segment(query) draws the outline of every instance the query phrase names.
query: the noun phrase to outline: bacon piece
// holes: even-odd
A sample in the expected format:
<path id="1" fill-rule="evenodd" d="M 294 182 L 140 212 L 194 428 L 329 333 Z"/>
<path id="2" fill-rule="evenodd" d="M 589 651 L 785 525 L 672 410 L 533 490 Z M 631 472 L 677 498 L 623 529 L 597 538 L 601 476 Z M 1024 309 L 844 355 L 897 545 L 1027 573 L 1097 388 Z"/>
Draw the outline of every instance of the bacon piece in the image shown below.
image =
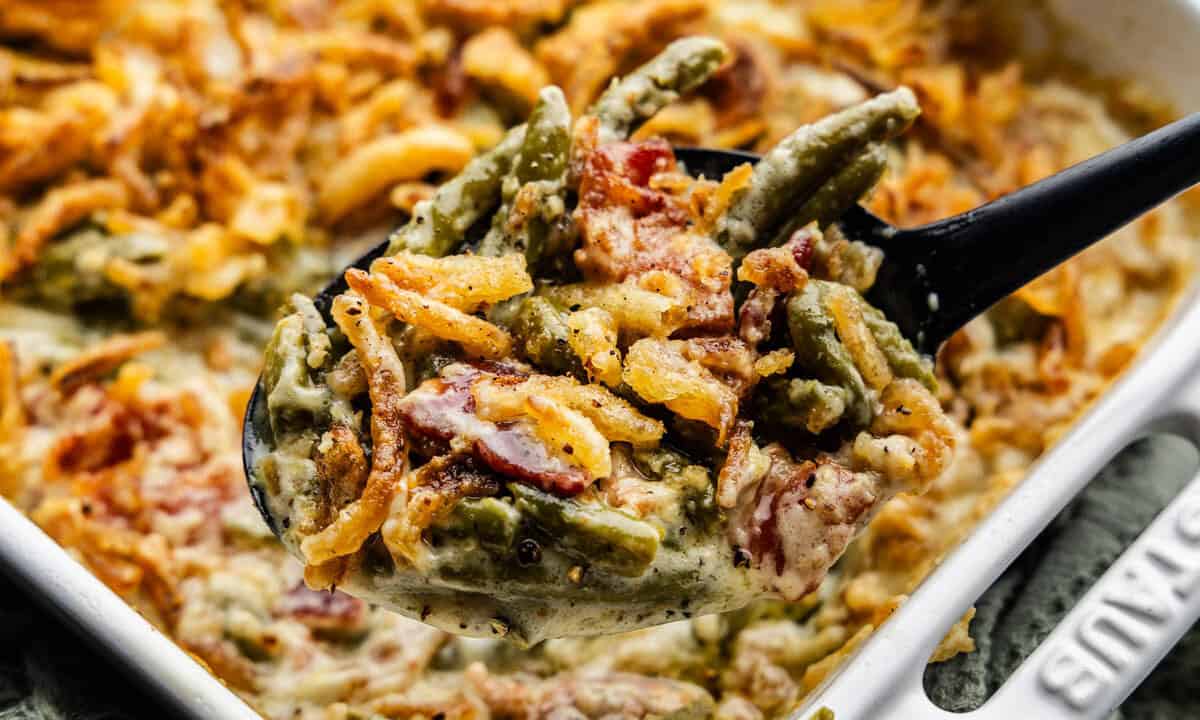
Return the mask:
<path id="1" fill-rule="evenodd" d="M 733 545 L 749 553 L 755 570 L 761 575 L 765 586 L 790 601 L 797 600 L 815 589 L 855 535 L 866 525 L 874 512 L 889 496 L 875 473 L 856 472 L 827 458 L 796 463 L 778 443 L 763 449 L 771 461 L 770 468 L 752 494 L 742 491 L 743 500 L 731 514 L 727 535 Z"/>
<path id="2" fill-rule="evenodd" d="M 738 273 L 739 279 L 755 284 L 739 310 L 737 328 L 738 336 L 745 342 L 755 348 L 770 337 L 772 329 L 772 318 L 779 300 L 783 295 L 805 285 L 808 279 L 808 271 L 811 267 L 816 236 L 812 227 L 806 227 L 796 230 L 785 244 L 778 247 L 753 251 L 746 256 Z"/>
<path id="3" fill-rule="evenodd" d="M 732 277 L 731 260 L 710 238 L 693 228 L 693 216 L 686 196 L 670 194 L 656 187 L 652 179 L 677 171 L 674 155 L 667 142 L 657 139 L 634 143 L 618 142 L 601 145 L 586 155 L 580 177 L 580 199 L 576 214 L 584 244 L 575 254 L 576 263 L 588 280 L 619 283 L 631 278 L 643 281 L 657 290 L 665 287 L 659 275 L 665 273 L 675 277 L 688 310 L 683 328 L 693 333 L 700 331 L 726 332 L 733 328 L 733 298 L 729 290 Z"/>
<path id="4" fill-rule="evenodd" d="M 811 227 L 805 227 L 795 231 L 784 246 L 791 249 L 795 262 L 807 272 L 811 270 L 816 242 L 816 235 Z"/>
<path id="5" fill-rule="evenodd" d="M 734 51 L 733 60 L 720 69 L 699 89 L 699 93 L 711 100 L 712 106 L 718 113 L 720 127 L 727 127 L 743 120 L 758 117 L 772 88 L 773 79 L 763 58 L 759 57 L 753 46 L 749 43 L 732 37 L 727 41 Z"/>
<path id="6" fill-rule="evenodd" d="M 590 485 L 593 479 L 583 470 L 551 454 L 537 436 L 531 424 L 523 421 L 496 423 L 480 419 L 476 414 L 475 400 L 470 390 L 471 385 L 484 377 L 493 380 L 501 376 L 468 364 L 458 364 L 446 369 L 442 377 L 427 381 L 405 397 L 400 403 L 400 416 L 408 432 L 431 441 L 435 452 L 448 450 L 452 441 L 467 442 L 471 451 L 478 460 L 496 472 L 559 495 L 576 495 Z"/>
<path id="7" fill-rule="evenodd" d="M 770 337 L 772 329 L 772 322 L 771 317 L 774 313 L 780 295 L 778 291 L 769 287 L 756 287 L 749 292 L 739 311 L 738 324 L 738 336 L 751 347 L 756 347 Z"/>
<path id="8" fill-rule="evenodd" d="M 309 589 L 302 581 L 294 586 L 280 598 L 275 609 L 275 614 L 296 620 L 315 631 L 357 632 L 366 629 L 367 613 L 366 602 L 336 590 L 329 591 Z"/>
<path id="9" fill-rule="evenodd" d="M 479 439 L 475 446 L 475 452 L 483 462 L 496 471 L 558 495 L 573 496 L 583 491 L 591 482 L 590 476 L 583 470 L 559 461 L 548 453 L 544 445 L 527 431 L 513 428 L 497 428 L 496 432 Z"/>

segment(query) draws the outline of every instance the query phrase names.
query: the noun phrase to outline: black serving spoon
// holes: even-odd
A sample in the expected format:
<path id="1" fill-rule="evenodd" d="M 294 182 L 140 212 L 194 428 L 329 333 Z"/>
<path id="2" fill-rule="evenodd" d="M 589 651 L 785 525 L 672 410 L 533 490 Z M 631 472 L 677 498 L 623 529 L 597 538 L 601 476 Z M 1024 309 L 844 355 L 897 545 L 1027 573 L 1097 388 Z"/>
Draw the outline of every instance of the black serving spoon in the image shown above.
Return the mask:
<path id="1" fill-rule="evenodd" d="M 920 352 L 931 355 L 959 328 L 1017 289 L 1175 195 L 1200 182 L 1200 113 L 1196 113 L 971 211 L 924 226 L 901 229 L 888 224 L 856 204 L 838 222 L 845 236 L 881 248 L 886 256 L 866 299 L 894 322 Z M 270 448 L 272 436 L 261 379 L 250 399 L 243 428 L 243 462 L 249 479 L 260 453 Z M 691 175 L 718 179 L 738 165 L 759 160 L 751 153 L 680 147 L 675 154 Z M 316 306 L 330 324 L 329 308 L 334 297 L 348 289 L 342 273 L 313 299 Z M 279 532 L 257 483 L 250 483 L 255 503 L 273 531 Z M 364 270 L 387 249 L 384 241 L 351 265 Z"/>

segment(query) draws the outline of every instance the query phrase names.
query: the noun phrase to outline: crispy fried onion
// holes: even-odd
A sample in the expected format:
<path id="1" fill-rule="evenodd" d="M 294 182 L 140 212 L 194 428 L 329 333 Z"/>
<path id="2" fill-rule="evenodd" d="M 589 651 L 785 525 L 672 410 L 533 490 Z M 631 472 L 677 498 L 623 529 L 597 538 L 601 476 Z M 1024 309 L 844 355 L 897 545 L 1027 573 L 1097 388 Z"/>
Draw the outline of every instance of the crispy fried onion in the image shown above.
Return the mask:
<path id="1" fill-rule="evenodd" d="M 754 285 L 738 312 L 738 334 L 740 338 L 755 348 L 770 337 L 772 326 L 771 317 L 780 298 L 793 291 L 803 288 L 808 280 L 815 242 L 820 233 L 814 224 L 796 231 L 784 245 L 773 248 L 764 248 L 753 251 L 744 258 L 738 269 L 738 279 Z"/>
<path id="2" fill-rule="evenodd" d="M 510 30 L 500 27 L 490 27 L 469 38 L 462 47 L 462 63 L 465 74 L 483 87 L 494 87 L 506 96 L 517 100 L 527 109 L 532 107 L 537 100 L 538 91 L 551 82 L 545 70 L 529 53 Z M 497 58 L 504 58 L 504 62 L 497 62 Z"/>
<path id="3" fill-rule="evenodd" d="M 495 716 L 521 718 L 624 718 L 628 719 L 712 717 L 713 701 L 705 690 L 694 684 L 678 680 L 615 671 L 597 672 L 560 673 L 546 678 L 522 673 L 492 674 L 483 663 L 476 662 L 468 666 L 464 674 L 467 683 L 492 711 Z"/>
<path id="4" fill-rule="evenodd" d="M 466 313 L 442 302 L 424 297 L 420 293 L 401 288 L 389 277 L 380 273 L 369 273 L 356 269 L 349 269 L 345 275 L 348 285 L 371 304 L 387 311 L 399 320 L 422 328 L 440 338 L 458 343 L 469 353 L 488 359 L 499 359 L 511 355 L 512 338 L 506 331 L 487 321 Z"/>
<path id="5" fill-rule="evenodd" d="M 808 280 L 808 273 L 799 260 L 803 257 L 799 251 L 800 246 L 789 243 L 776 247 L 757 249 L 746 255 L 738 269 L 737 274 L 739 280 L 751 283 L 759 287 L 768 287 L 786 293 L 802 288 Z"/>
<path id="6" fill-rule="evenodd" d="M 779 348 L 759 357 L 754 364 L 755 373 L 761 377 L 766 377 L 784 372 L 793 364 L 795 358 L 793 350 Z"/>
<path id="7" fill-rule="evenodd" d="M 369 463 L 366 453 L 353 429 L 344 425 L 335 425 L 321 437 L 314 460 L 317 468 L 318 485 L 324 496 L 320 504 L 321 514 L 318 527 L 326 527 L 337 518 L 339 511 L 349 506 L 363 494 L 369 471 Z M 304 573 L 305 581 L 311 588 L 326 589 L 336 586 L 347 573 L 357 558 L 352 555 L 335 557 L 322 563 L 306 565 Z"/>
<path id="8" fill-rule="evenodd" d="M 771 458 L 757 447 L 752 437 L 753 422 L 740 419 L 736 424 L 730 440 L 726 459 L 719 472 L 716 499 L 719 506 L 726 509 L 734 508 L 747 488 L 753 488 L 765 475 L 771 465 Z"/>
<path id="9" fill-rule="evenodd" d="M 406 502 L 401 506 L 399 502 L 395 503 L 381 533 L 385 545 L 393 556 L 415 567 L 421 567 L 424 556 L 421 535 L 424 530 L 452 509 L 457 502 L 465 498 L 493 496 L 500 491 L 499 477 L 469 456 L 449 454 L 433 459 L 407 475 L 404 482 L 409 494 Z"/>
<path id="10" fill-rule="evenodd" d="M 677 299 L 640 286 L 634 280 L 621 283 L 579 283 L 547 287 L 538 292 L 563 307 L 595 308 L 601 309 L 610 314 L 622 335 L 640 337 L 665 337 L 682 327 L 685 321 L 686 306 Z"/>
<path id="11" fill-rule="evenodd" d="M 685 418 L 705 423 L 717 431 L 717 444 L 723 446 L 738 412 L 739 394 L 756 379 L 754 352 L 734 337 L 682 340 L 642 339 L 632 345 L 626 355 L 623 378 L 638 395 L 648 402 L 661 403 L 673 412 Z"/>
<path id="12" fill-rule="evenodd" d="M 16 352 L 12 344 L 6 341 L 0 341 L 0 436 L 5 442 L 15 440 L 19 432 L 26 426 L 26 413 L 20 395 L 20 380 Z"/>
<path id="13" fill-rule="evenodd" d="M 953 424 L 929 390 L 914 379 L 896 379 L 884 389 L 879 399 L 883 409 L 875 418 L 868 431 L 859 433 L 854 442 L 852 453 L 856 467 L 876 472 L 903 490 L 921 493 L 949 464 L 956 448 L 958 435 Z"/>
<path id="14" fill-rule="evenodd" d="M 61 544 L 74 550 L 104 582 L 124 597 L 145 597 L 167 626 L 178 618 L 183 566 L 171 552 L 170 533 L 156 528 L 186 528 L 191 542 L 218 542 L 224 530 L 220 510 L 245 490 L 236 480 L 235 461 L 228 456 L 225 432 L 213 433 L 214 413 L 223 413 L 222 404 L 189 391 L 137 392 L 145 377 L 128 363 L 110 386 L 87 385 L 67 396 L 48 394 L 43 401 L 54 405 L 56 423 L 53 441 L 43 452 L 42 475 L 48 486 L 59 488 L 36 504 L 30 516 Z"/>
<path id="15" fill-rule="evenodd" d="M 483 306 L 493 304 L 533 289 L 533 282 L 526 269 L 525 256 L 517 252 L 499 257 L 487 257 L 476 255 L 454 255 L 438 258 L 403 251 L 394 256 L 379 259 L 371 264 L 371 273 L 384 275 L 402 289 L 420 293 L 423 297 L 440 302 L 464 312 L 472 312 Z"/>
<path id="16" fill-rule="evenodd" d="M 826 304 L 834 321 L 838 336 L 851 356 L 855 365 L 872 389 L 881 390 L 889 385 L 893 379 L 893 374 L 887 359 L 864 320 L 861 309 L 861 301 L 854 290 L 843 285 L 829 284 Z"/>
<path id="17" fill-rule="evenodd" d="M 474 156 L 474 147 L 469 138 L 452 129 L 436 125 L 428 125 L 381 137 L 357 148 L 333 168 L 321 185 L 317 200 L 322 215 L 329 221 L 336 221 L 397 182 L 419 179 L 434 170 L 456 172 Z"/>
<path id="18" fill-rule="evenodd" d="M 167 619 L 173 621 L 182 601 L 179 592 L 180 578 L 174 567 L 168 542 L 162 535 L 154 533 L 147 534 L 110 522 L 103 522 L 93 519 L 94 509 L 87 499 L 63 497 L 45 501 L 31 514 L 34 521 L 57 542 L 80 553 L 90 569 L 115 592 L 127 598 L 139 591 L 149 597 L 154 607 Z"/>
<path id="19" fill-rule="evenodd" d="M 657 445 L 665 431 L 662 423 L 638 412 L 629 402 L 594 384 L 584 385 L 567 376 L 530 375 L 524 382 L 512 384 L 488 383 L 487 388 L 477 387 L 472 390 L 479 406 L 491 406 L 485 411 L 503 415 L 530 398 L 538 397 L 558 403 L 584 416 L 609 442 L 626 442 L 638 447 L 652 447 Z"/>
<path id="20" fill-rule="evenodd" d="M 348 292 L 335 298 L 332 309 L 333 318 L 355 349 L 366 375 L 371 408 L 372 461 L 362 496 L 340 509 L 335 519 L 321 531 L 304 539 L 301 544 L 301 551 L 309 565 L 316 565 L 356 552 L 370 535 L 380 528 L 387 516 L 393 497 L 399 492 L 403 498 L 404 488 L 401 479 L 407 467 L 407 443 L 403 431 L 399 405 L 406 383 L 403 366 L 389 337 L 370 315 L 367 302 L 358 293 Z"/>
<path id="21" fill-rule="evenodd" d="M 566 323 L 570 332 L 567 339 L 572 351 L 580 358 L 590 381 L 602 383 L 610 387 L 617 387 L 621 381 L 621 355 L 617 346 L 618 334 L 615 318 L 605 310 L 593 307 L 571 313 L 567 317 Z"/>
<path id="22" fill-rule="evenodd" d="M 12 259 L 7 261 L 0 257 L 0 271 L 6 275 L 34 264 L 47 242 L 58 233 L 74 225 L 96 211 L 124 207 L 127 201 L 126 189 L 116 180 L 96 179 L 56 188 L 48 192 L 39 203 L 30 210 L 23 222 L 11 251 Z"/>
<path id="23" fill-rule="evenodd" d="M 731 511 L 727 535 L 739 558 L 746 557 L 768 591 L 778 593 L 788 601 L 795 601 L 814 590 L 853 537 L 866 525 L 875 510 L 889 497 L 875 473 L 854 471 L 826 457 L 796 463 L 782 446 L 773 443 L 760 451 L 769 458 L 769 468 L 760 480 L 739 487 L 736 507 Z M 757 473 L 759 469 L 751 463 L 752 453 L 739 453 L 740 464 L 750 466 L 737 471 L 730 469 L 730 476 Z"/>
<path id="24" fill-rule="evenodd" d="M 500 424 L 480 418 L 472 391 L 474 384 L 486 376 L 519 383 L 525 375 L 523 371 L 506 365 L 494 364 L 484 366 L 456 363 L 444 368 L 440 377 L 424 382 L 401 401 L 402 418 L 417 450 L 430 457 L 448 454 L 468 453 L 494 471 L 558 494 L 576 495 L 590 485 L 593 479 L 560 448 L 547 448 L 538 437 L 531 419 L 525 418 Z"/>
<path id="25" fill-rule="evenodd" d="M 70 360 L 55 368 L 50 377 L 50 385 L 61 393 L 66 394 L 72 392 L 87 383 L 95 381 L 120 366 L 128 360 L 142 353 L 162 347 L 166 342 L 166 335 L 160 331 L 148 331 L 132 334 L 120 334 L 112 336 L 89 348 Z"/>

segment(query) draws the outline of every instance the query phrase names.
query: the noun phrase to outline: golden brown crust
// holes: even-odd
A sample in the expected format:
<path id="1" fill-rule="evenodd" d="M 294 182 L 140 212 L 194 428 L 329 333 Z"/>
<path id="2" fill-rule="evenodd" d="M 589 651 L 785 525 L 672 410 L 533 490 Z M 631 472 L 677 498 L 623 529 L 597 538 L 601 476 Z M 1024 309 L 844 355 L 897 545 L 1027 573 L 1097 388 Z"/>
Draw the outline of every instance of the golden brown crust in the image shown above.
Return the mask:
<path id="1" fill-rule="evenodd" d="M 370 315 L 368 304 L 358 295 L 348 292 L 335 299 L 332 311 L 333 318 L 355 348 L 365 373 L 372 403 L 371 418 L 372 455 L 370 472 L 361 496 L 341 509 L 329 525 L 319 533 L 304 539 L 301 548 L 308 563 L 317 565 L 357 551 L 369 536 L 383 525 L 395 494 L 401 490 L 401 478 L 407 468 L 408 444 L 403 431 L 398 404 L 406 383 L 404 369 L 386 333 Z"/>
<path id="2" fill-rule="evenodd" d="M 371 304 L 385 310 L 401 321 L 422 327 L 438 337 L 458 343 L 470 354 L 489 359 L 501 359 L 510 356 L 513 340 L 506 331 L 489 322 L 465 313 L 441 302 L 427 298 L 417 293 L 400 288 L 387 277 L 380 274 L 369 274 L 361 270 L 351 269 L 345 274 L 348 285 Z"/>
<path id="3" fill-rule="evenodd" d="M 50 385 L 60 393 L 69 394 L 84 384 L 96 381 L 139 354 L 162 347 L 167 341 L 167 335 L 160 331 L 147 331 L 142 333 L 113 335 L 101 342 L 88 348 L 71 360 L 56 367 L 50 377 Z"/>

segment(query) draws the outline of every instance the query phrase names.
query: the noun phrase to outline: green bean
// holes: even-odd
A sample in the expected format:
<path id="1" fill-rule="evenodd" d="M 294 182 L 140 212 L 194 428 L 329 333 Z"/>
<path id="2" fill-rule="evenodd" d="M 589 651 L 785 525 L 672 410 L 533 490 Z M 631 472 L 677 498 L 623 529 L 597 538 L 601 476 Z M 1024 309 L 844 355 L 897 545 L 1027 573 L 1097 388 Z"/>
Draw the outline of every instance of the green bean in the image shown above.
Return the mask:
<path id="1" fill-rule="evenodd" d="M 632 459 L 635 466 L 640 472 L 648 477 L 661 482 L 670 477 L 680 475 L 689 464 L 687 458 L 682 454 L 663 447 L 655 448 L 639 448 L 633 452 Z"/>
<path id="2" fill-rule="evenodd" d="M 681 506 L 690 526 L 689 532 L 707 532 L 711 524 L 718 520 L 714 488 L 711 473 L 703 466 L 689 462 L 688 458 L 679 452 L 661 446 L 657 448 L 644 448 L 635 450 L 632 454 L 633 463 L 641 473 L 678 492 Z M 667 541 L 676 539 L 668 535 Z"/>
<path id="3" fill-rule="evenodd" d="M 610 86 L 588 111 L 600 120 L 600 142 L 623 140 L 658 111 L 687 92 L 701 85 L 724 61 L 729 53 L 726 46 L 715 38 L 693 37 L 675 41 L 649 62 Z"/>
<path id="4" fill-rule="evenodd" d="M 873 413 L 872 406 L 865 383 L 850 354 L 838 337 L 833 319 L 824 305 L 819 281 L 809 281 L 802 290 L 792 294 L 786 304 L 789 331 L 796 354 L 796 366 L 812 373 L 824 383 L 842 388 L 847 392 L 845 417 L 857 427 L 864 427 L 871 423 Z"/>
<path id="5" fill-rule="evenodd" d="M 30 282 L 24 287 L 14 288 L 28 300 L 57 309 L 70 310 L 86 304 L 89 310 L 100 310 L 115 320 L 128 321 L 133 300 L 128 289 L 117 285 L 108 279 L 105 270 L 110 261 L 119 259 L 148 270 L 154 268 L 165 274 L 170 272 L 166 266 L 171 240 L 163 234 L 140 231 L 112 235 L 100 226 L 88 222 L 50 243 L 30 270 Z M 273 311 L 279 302 L 266 307 Z M 180 309 L 176 304 L 168 309 L 175 311 Z M 264 305 L 254 309 L 262 314 Z M 140 320 L 152 320 L 156 318 L 139 317 Z M 194 305 L 200 305 L 199 299 L 193 299 Z"/>
<path id="6" fill-rule="evenodd" d="M 475 158 L 456 176 L 439 187 L 431 199 L 418 203 L 410 220 L 392 234 L 387 254 L 391 255 L 404 250 L 436 257 L 441 257 L 453 251 L 462 241 L 468 229 L 499 203 L 502 180 L 509 171 L 523 143 L 526 128 L 524 123 L 509 130 L 496 146 Z"/>
<path id="7" fill-rule="evenodd" d="M 565 552 L 579 558 L 581 562 L 605 568 L 617 574 L 633 577 L 640 575 L 654 560 L 660 543 L 659 532 L 652 525 L 615 510 L 604 508 L 598 505 L 586 506 L 570 499 L 563 499 L 520 483 L 510 483 L 509 488 L 516 499 L 516 509 Z"/>
<path id="8" fill-rule="evenodd" d="M 295 312 L 283 318 L 277 325 L 265 353 L 264 381 L 267 394 L 267 406 L 273 433 L 278 439 L 298 428 L 313 428 L 325 424 L 332 401 L 332 394 L 327 385 L 314 383 L 310 373 L 309 352 L 312 348 L 311 339 L 301 312 Z"/>
<path id="9" fill-rule="evenodd" d="M 502 185 L 502 205 L 493 217 L 491 228 L 480 244 L 479 254 L 496 257 L 513 251 L 526 254 L 527 266 L 536 271 L 548 256 L 556 256 L 565 251 L 565 235 L 561 227 L 568 223 L 565 176 L 569 158 L 571 117 L 561 90 L 552 86 L 543 89 L 528 122 L 524 141 L 509 173 Z"/>
<path id="10" fill-rule="evenodd" d="M 758 393 L 761 403 L 759 410 L 765 427 L 781 427 L 802 429 L 817 435 L 838 423 L 844 415 L 850 393 L 842 387 L 826 384 L 814 379 L 788 378 L 772 378 L 765 383 L 765 392 Z"/>
<path id="11" fill-rule="evenodd" d="M 460 501 L 455 505 L 448 517 L 437 523 L 437 527 L 447 530 L 453 537 L 475 538 L 482 547 L 502 554 L 512 548 L 520 525 L 521 515 L 512 505 L 496 498 L 486 498 L 474 499 L 469 498 Z"/>
<path id="12" fill-rule="evenodd" d="M 581 361 L 569 344 L 570 330 L 566 322 L 565 314 L 546 298 L 534 296 L 523 300 L 512 327 L 517 346 L 527 360 L 541 370 L 557 374 L 571 374 L 582 381 L 587 382 L 586 371 Z"/>
<path id="13" fill-rule="evenodd" d="M 778 144 L 757 163 L 750 183 L 737 197 L 718 225 L 715 239 L 737 260 L 754 248 L 769 241 L 780 225 L 802 208 L 822 186 L 863 153 L 869 145 L 893 138 L 909 127 L 920 112 L 913 92 L 901 87 L 797 130 Z"/>
<path id="14" fill-rule="evenodd" d="M 563 92 L 557 86 L 547 86 L 540 91 L 539 99 L 528 120 L 526 134 L 518 156 L 514 164 L 513 173 L 520 183 L 560 179 L 566 171 L 569 155 L 571 116 Z"/>
<path id="15" fill-rule="evenodd" d="M 816 376 L 816 380 L 802 379 L 776 379 L 768 383 L 764 411 L 776 421 L 787 426 L 803 426 L 817 434 L 845 417 L 859 428 L 868 425 L 874 415 L 865 384 L 849 352 L 838 337 L 835 323 L 825 304 L 825 294 L 835 283 L 811 278 L 802 291 L 791 294 L 787 302 L 789 329 L 796 354 L 796 365 Z M 931 361 L 918 353 L 895 325 L 857 293 L 852 293 L 865 324 L 894 374 L 917 380 L 932 390 L 936 388 Z"/>
<path id="16" fill-rule="evenodd" d="M 1009 296 L 992 307 L 985 314 L 994 331 L 997 345 L 1002 346 L 1028 339 L 1041 337 L 1050 321 L 1049 317 L 1041 314 L 1025 301 L 1015 296 Z"/>
<path id="17" fill-rule="evenodd" d="M 876 343 L 885 356 L 892 371 L 898 376 L 915 379 L 932 391 L 936 389 L 937 384 L 931 359 L 916 351 L 909 340 L 903 336 L 896 324 L 887 319 L 883 313 L 865 300 L 861 298 L 861 314 Z"/>
<path id="18" fill-rule="evenodd" d="M 783 226 L 774 244 L 778 245 L 787 241 L 795 231 L 815 221 L 820 228 L 825 228 L 839 218 L 877 184 L 887 167 L 887 146 L 881 143 L 873 143 L 820 187 Z"/>

